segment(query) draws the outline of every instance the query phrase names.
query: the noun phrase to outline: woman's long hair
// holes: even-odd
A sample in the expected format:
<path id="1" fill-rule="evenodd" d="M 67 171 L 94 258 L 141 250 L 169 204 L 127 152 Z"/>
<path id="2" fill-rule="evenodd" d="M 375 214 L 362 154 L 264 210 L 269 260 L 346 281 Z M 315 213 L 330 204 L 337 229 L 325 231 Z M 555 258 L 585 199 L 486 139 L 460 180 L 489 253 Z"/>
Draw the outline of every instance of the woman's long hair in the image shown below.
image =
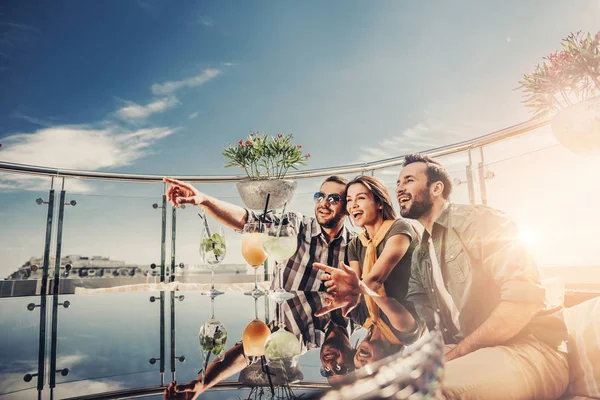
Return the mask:
<path id="1" fill-rule="evenodd" d="M 389 192 L 382 181 L 377 178 L 365 175 L 359 175 L 349 182 L 346 187 L 345 197 L 346 198 L 349 187 L 355 184 L 362 184 L 373 194 L 376 204 L 383 206 L 381 210 L 382 212 L 383 220 L 396 220 L 398 217 L 394 209 Z"/>

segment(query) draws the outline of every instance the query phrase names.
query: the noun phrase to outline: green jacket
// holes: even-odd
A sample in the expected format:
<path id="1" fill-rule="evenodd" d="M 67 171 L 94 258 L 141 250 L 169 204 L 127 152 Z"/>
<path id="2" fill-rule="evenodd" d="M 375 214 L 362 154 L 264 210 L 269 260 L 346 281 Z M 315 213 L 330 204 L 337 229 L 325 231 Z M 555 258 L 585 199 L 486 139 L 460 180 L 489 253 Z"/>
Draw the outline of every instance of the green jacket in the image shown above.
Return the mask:
<path id="1" fill-rule="evenodd" d="M 413 302 L 419 316 L 432 328 L 435 312 L 439 313 L 445 344 L 458 343 L 481 325 L 501 301 L 508 301 L 535 304 L 540 311 L 519 335 L 533 334 L 553 347 L 558 347 L 568 336 L 561 309 L 545 310 L 545 289 L 541 286 L 539 272 L 529 250 L 519 241 L 517 226 L 502 212 L 483 206 L 473 206 L 449 204 L 434 223 L 431 235 L 446 287 L 460 313 L 460 332 L 455 329 L 449 310 L 444 307 L 433 279 L 428 241 L 430 234 L 425 230 L 421 243 L 415 250 L 413 254 L 407 299 Z"/>

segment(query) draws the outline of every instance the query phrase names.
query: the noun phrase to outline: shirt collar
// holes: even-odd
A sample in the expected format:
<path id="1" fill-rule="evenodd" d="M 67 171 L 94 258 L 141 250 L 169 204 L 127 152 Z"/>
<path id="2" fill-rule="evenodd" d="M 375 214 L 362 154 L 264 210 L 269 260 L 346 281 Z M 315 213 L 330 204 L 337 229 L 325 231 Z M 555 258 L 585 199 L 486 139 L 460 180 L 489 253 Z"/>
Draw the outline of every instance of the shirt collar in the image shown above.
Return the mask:
<path id="1" fill-rule="evenodd" d="M 447 229 L 448 225 L 450 210 L 450 203 L 446 202 L 443 207 L 440 213 L 434 222 L 432 232 L 437 232 L 440 228 Z M 425 229 L 422 236 L 422 242 L 427 242 L 432 235 Z M 435 225 L 439 225 L 441 227 L 436 229 Z"/>
<path id="2" fill-rule="evenodd" d="M 434 224 L 436 224 L 440 225 L 445 228 L 449 227 L 448 226 L 448 223 L 450 211 L 450 203 L 446 202 L 443 207 L 439 215 L 435 221 Z"/>
<path id="3" fill-rule="evenodd" d="M 311 237 L 315 237 L 321 235 L 325 238 L 325 236 L 323 232 L 321 227 L 316 218 L 313 218 L 311 230 Z M 331 242 L 335 241 L 341 237 L 344 244 L 347 244 L 348 240 L 348 231 L 345 225 L 346 224 L 344 224 L 338 234 Z"/>

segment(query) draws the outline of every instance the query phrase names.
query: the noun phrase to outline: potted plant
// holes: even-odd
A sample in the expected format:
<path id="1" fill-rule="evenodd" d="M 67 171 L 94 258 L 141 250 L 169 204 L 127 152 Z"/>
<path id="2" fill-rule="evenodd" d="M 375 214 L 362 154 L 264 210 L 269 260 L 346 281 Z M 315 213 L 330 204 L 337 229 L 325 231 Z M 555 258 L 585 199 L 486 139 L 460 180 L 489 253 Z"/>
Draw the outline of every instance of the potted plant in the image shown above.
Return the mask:
<path id="1" fill-rule="evenodd" d="M 290 169 L 296 170 L 300 165 L 306 165 L 306 161 L 311 155 L 302 153 L 302 145 L 292 144 L 293 134 L 270 136 L 256 132 L 251 132 L 247 139 L 241 139 L 234 145 L 228 144 L 222 154 L 228 161 L 225 167 L 240 167 L 244 170 L 249 179 L 237 183 L 238 192 L 246 205 L 252 209 L 262 209 L 265 205 L 267 195 L 269 195 L 269 208 L 276 209 L 280 207 L 293 196 L 297 183 L 283 178 Z"/>
<path id="2" fill-rule="evenodd" d="M 544 57 L 544 62 L 536 67 L 532 73 L 524 75 L 519 87 L 525 94 L 524 104 L 533 110 L 536 117 L 552 116 L 552 131 L 561 144 L 572 151 L 582 154 L 588 154 L 600 151 L 600 31 L 594 36 L 577 32 L 568 36 L 562 40 L 562 50 Z"/>

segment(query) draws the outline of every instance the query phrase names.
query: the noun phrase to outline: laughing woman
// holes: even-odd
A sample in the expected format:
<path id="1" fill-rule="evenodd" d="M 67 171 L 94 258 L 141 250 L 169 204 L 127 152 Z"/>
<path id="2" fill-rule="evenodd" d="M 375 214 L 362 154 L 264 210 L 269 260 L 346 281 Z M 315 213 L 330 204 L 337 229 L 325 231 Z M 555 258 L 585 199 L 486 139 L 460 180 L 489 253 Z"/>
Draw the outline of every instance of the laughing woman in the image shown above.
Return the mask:
<path id="1" fill-rule="evenodd" d="M 396 214 L 388 191 L 383 183 L 377 178 L 366 176 L 358 176 L 347 185 L 346 192 L 347 210 L 355 225 L 363 229 L 362 233 L 352 241 L 348 247 L 348 257 L 350 265 L 366 287 L 381 297 L 394 299 L 399 303 L 392 314 L 382 313 L 372 297 L 365 296 L 359 305 L 351 314 L 352 319 L 369 329 L 370 337 L 379 337 L 392 344 L 410 344 L 419 337 L 422 325 L 418 323 L 412 303 L 405 300 L 410 274 L 412 253 L 419 240 L 418 235 L 411 223 Z M 330 282 L 332 291 L 336 290 L 334 282 Z"/>

